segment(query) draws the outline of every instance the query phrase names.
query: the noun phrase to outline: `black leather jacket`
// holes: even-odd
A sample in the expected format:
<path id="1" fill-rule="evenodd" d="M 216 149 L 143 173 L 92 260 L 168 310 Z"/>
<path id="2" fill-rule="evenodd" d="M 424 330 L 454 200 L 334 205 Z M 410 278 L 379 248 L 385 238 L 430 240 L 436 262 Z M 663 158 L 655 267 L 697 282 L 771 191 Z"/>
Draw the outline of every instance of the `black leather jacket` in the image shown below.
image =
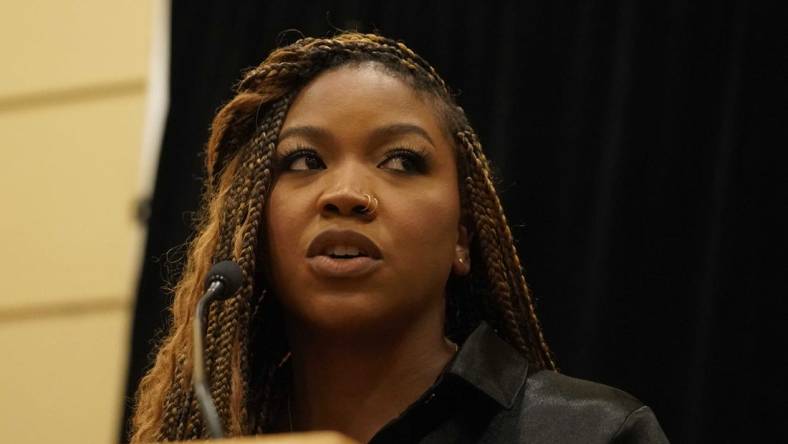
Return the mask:
<path id="1" fill-rule="evenodd" d="M 496 334 L 488 324 L 482 323 L 469 337 L 432 387 L 396 419 L 385 426 L 369 442 L 374 444 L 393 443 L 668 443 L 653 413 L 647 406 L 625 392 L 603 385 L 570 377 L 551 371 L 529 373 L 527 361 Z"/>

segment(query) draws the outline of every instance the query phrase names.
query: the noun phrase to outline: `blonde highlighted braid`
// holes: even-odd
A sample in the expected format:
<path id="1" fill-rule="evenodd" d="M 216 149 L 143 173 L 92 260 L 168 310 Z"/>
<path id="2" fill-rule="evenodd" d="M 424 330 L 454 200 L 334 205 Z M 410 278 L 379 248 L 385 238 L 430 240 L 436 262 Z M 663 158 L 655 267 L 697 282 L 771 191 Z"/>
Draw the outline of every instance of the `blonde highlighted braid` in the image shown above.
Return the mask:
<path id="1" fill-rule="evenodd" d="M 542 332 L 506 218 L 500 203 L 486 157 L 461 108 L 456 105 L 444 82 L 430 65 L 402 43 L 372 34 L 344 33 L 332 38 L 306 38 L 272 52 L 259 66 L 247 72 L 237 86 L 237 95 L 219 111 L 213 121 L 205 157 L 207 174 L 201 219 L 196 236 L 191 243 L 184 273 L 174 292 L 171 327 L 160 347 L 153 366 L 140 383 L 132 426 L 131 443 L 198 439 L 205 436 L 205 430 L 191 385 L 191 323 L 195 306 L 203 290 L 203 281 L 212 263 L 228 259 L 238 262 L 244 274 L 244 284 L 234 297 L 210 306 L 206 331 L 206 368 L 217 410 L 229 436 L 268 432 L 276 421 L 279 403 L 288 387 L 280 382 L 276 370 L 286 350 L 275 298 L 269 297 L 264 275 L 263 210 L 275 177 L 273 158 L 277 138 L 292 99 L 302 87 L 320 73 L 342 65 L 374 62 L 432 99 L 450 134 L 454 136 L 463 218 L 472 234 L 471 253 L 474 266 L 470 279 L 453 279 L 447 299 L 447 333 L 460 342 L 482 318 L 491 324 L 505 340 L 525 355 L 534 369 L 557 369 Z"/>

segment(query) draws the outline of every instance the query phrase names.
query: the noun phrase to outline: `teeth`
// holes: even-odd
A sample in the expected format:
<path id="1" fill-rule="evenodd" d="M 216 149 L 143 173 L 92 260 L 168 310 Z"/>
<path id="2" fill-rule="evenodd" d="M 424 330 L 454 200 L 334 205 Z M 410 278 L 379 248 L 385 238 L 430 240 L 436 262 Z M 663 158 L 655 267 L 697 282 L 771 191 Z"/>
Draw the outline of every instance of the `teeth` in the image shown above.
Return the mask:
<path id="1" fill-rule="evenodd" d="M 357 256 L 361 254 L 360 250 L 356 247 L 350 246 L 335 246 L 328 249 L 326 253 L 329 255 L 340 256 Z"/>

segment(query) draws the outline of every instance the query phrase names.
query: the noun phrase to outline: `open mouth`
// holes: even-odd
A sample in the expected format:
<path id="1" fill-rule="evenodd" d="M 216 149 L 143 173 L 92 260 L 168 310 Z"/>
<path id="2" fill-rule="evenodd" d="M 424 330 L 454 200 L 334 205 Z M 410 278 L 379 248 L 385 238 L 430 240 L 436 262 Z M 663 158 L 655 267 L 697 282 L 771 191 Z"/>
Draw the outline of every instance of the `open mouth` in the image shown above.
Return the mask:
<path id="1" fill-rule="evenodd" d="M 356 252 L 340 252 L 342 253 L 334 252 L 327 252 L 323 255 L 330 257 L 334 259 L 351 259 L 361 257 L 368 257 L 368 255 L 363 252 L 358 251 Z"/>
<path id="2" fill-rule="evenodd" d="M 333 246 L 328 246 L 322 251 L 322 255 L 330 257 L 334 259 L 351 259 L 361 257 L 370 257 L 362 247 L 343 245 L 331 245 Z"/>
<path id="3" fill-rule="evenodd" d="M 307 251 L 307 257 L 312 257 L 321 255 L 336 258 L 353 258 L 361 256 L 376 259 L 382 259 L 382 253 L 376 243 L 366 236 L 361 233 L 350 230 L 325 230 L 315 237 L 309 245 Z"/>
<path id="4" fill-rule="evenodd" d="M 326 230 L 318 235 L 309 245 L 307 253 L 307 260 L 313 272 L 320 277 L 329 278 L 345 278 L 358 277 L 372 273 L 380 267 L 382 262 L 382 254 L 380 249 L 371 239 L 360 233 L 350 230 Z"/>

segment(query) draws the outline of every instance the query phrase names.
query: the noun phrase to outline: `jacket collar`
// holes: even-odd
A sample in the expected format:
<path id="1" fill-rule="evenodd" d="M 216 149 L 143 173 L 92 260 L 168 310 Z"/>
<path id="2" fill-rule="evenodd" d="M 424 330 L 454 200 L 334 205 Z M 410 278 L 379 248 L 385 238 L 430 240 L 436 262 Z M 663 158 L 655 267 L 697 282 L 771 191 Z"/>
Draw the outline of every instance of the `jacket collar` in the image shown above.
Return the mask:
<path id="1" fill-rule="evenodd" d="M 528 371 L 528 363 L 525 357 L 497 335 L 493 328 L 483 321 L 471 334 L 466 340 L 447 370 L 447 373 L 457 376 L 488 396 L 507 409 L 511 408 L 527 377 Z"/>

